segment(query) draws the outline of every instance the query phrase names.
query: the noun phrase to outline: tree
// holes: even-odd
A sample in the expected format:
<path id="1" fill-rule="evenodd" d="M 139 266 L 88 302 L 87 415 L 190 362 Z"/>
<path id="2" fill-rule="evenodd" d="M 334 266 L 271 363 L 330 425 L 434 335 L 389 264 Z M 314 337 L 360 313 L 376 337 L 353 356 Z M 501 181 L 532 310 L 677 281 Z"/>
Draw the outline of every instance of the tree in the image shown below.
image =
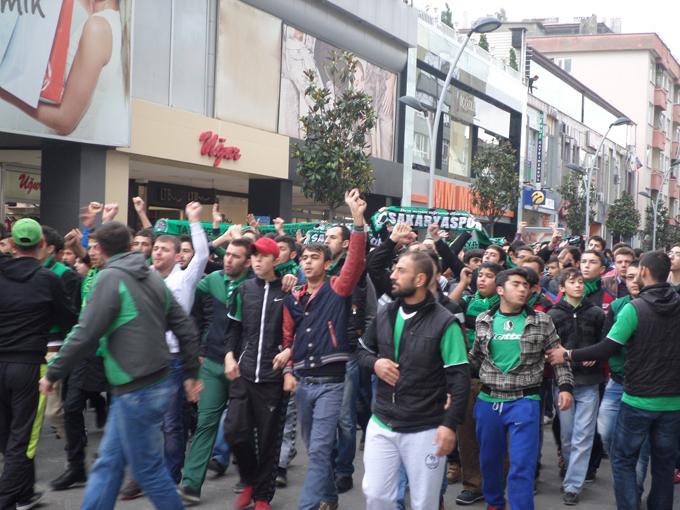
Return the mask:
<path id="1" fill-rule="evenodd" d="M 374 179 L 368 156 L 371 147 L 367 143 L 367 135 L 375 125 L 376 117 L 371 96 L 353 86 L 358 63 L 357 57 L 348 52 L 333 52 L 328 60 L 327 70 L 333 85 L 318 86 L 315 71 L 310 69 L 304 72 L 308 84 L 304 94 L 311 105 L 308 113 L 300 118 L 305 142 L 292 144 L 292 157 L 298 160 L 298 172 L 302 180 L 302 189 L 304 196 L 329 207 L 329 220 L 334 218 L 336 208 L 343 203 L 345 191 L 356 188 L 365 193 L 369 191 Z"/>
<path id="2" fill-rule="evenodd" d="M 452 12 L 448 3 L 445 3 L 445 9 L 441 12 L 440 19 L 442 23 L 452 28 L 453 28 L 452 16 Z"/>
<path id="3" fill-rule="evenodd" d="M 518 71 L 518 65 L 516 53 L 514 49 L 515 48 L 510 48 L 509 53 L 509 57 L 508 66 L 517 71 Z"/>
<path id="4" fill-rule="evenodd" d="M 582 175 L 572 172 L 568 177 L 566 182 L 557 189 L 565 203 L 563 207 L 566 211 L 565 221 L 572 234 L 579 234 L 583 232 L 585 220 L 585 192 Z M 590 219 L 594 218 L 595 212 L 594 207 L 596 203 L 596 191 L 591 182 L 590 189 Z M 584 233 L 587 237 L 588 232 Z"/>
<path id="5" fill-rule="evenodd" d="M 672 226 L 668 224 L 668 210 L 663 201 L 659 201 L 657 216 L 656 245 L 657 249 L 661 249 L 667 244 L 671 242 L 674 232 Z M 653 238 L 652 234 L 654 218 L 652 205 L 647 205 L 645 212 L 645 228 L 641 232 L 643 239 L 643 246 L 645 250 L 651 250 Z"/>
<path id="6" fill-rule="evenodd" d="M 489 234 L 493 236 L 495 223 L 508 211 L 516 208 L 519 198 L 519 177 L 516 167 L 517 159 L 515 150 L 507 140 L 500 140 L 498 144 L 490 144 L 480 149 L 474 158 L 471 165 L 472 173 L 476 177 L 471 186 L 473 204 L 489 218 Z"/>
<path id="7" fill-rule="evenodd" d="M 641 217 L 639 212 L 636 207 L 633 197 L 629 194 L 625 192 L 620 197 L 616 199 L 609 209 L 607 214 L 606 223 L 607 228 L 611 230 L 613 234 L 614 241 L 618 242 L 624 239 L 630 239 L 639 230 Z"/>
<path id="8" fill-rule="evenodd" d="M 488 52 L 489 50 L 489 44 L 487 39 L 486 34 L 482 34 L 480 37 L 479 41 L 478 46 Z"/>

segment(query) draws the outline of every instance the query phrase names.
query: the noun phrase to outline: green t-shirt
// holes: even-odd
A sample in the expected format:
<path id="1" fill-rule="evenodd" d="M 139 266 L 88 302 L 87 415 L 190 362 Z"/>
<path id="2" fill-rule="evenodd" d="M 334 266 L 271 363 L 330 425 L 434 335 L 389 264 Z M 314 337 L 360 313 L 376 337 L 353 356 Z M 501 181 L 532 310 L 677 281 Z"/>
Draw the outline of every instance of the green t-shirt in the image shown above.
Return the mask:
<path id="1" fill-rule="evenodd" d="M 637 329 L 639 321 L 636 309 L 631 303 L 627 303 L 621 310 L 617 316 L 616 321 L 607 335 L 608 338 L 620 344 L 625 346 Z M 680 410 L 680 395 L 674 396 L 643 397 L 630 395 L 624 391 L 622 398 L 622 402 L 636 408 L 648 411 L 676 411 Z"/>
<path id="2" fill-rule="evenodd" d="M 455 321 L 445 331 L 440 343 L 440 352 L 444 368 L 468 363 L 466 344 L 460 325 Z M 395 322 L 393 336 L 395 352 L 394 359 L 398 364 L 399 350 L 404 328 L 406 321 L 415 316 L 417 312 L 406 314 L 400 307 Z M 375 423 L 381 427 L 388 430 L 393 430 L 373 414 L 372 418 Z"/>
<path id="3" fill-rule="evenodd" d="M 625 346 L 621 351 L 609 358 L 608 363 L 611 373 L 623 379 L 624 375 L 625 355 Z M 617 299 L 610 304 L 610 310 L 612 310 L 614 323 L 617 319 L 618 315 L 622 308 L 632 300 L 632 296 L 628 295 Z"/>

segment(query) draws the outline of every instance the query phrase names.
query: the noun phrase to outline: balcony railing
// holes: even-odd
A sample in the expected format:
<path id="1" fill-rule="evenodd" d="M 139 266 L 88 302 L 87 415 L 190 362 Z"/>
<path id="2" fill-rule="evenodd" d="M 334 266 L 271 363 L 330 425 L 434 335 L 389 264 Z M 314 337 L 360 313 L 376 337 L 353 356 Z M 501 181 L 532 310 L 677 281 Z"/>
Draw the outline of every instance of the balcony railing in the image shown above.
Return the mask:
<path id="1" fill-rule="evenodd" d="M 663 110 L 666 110 L 667 106 L 667 100 L 668 96 L 666 91 L 662 88 L 656 87 L 654 93 L 654 106 L 659 107 Z"/>
<path id="2" fill-rule="evenodd" d="M 666 139 L 665 133 L 662 130 L 655 128 L 653 132 L 652 143 L 652 147 L 656 149 L 663 150 L 665 149 Z"/>
<path id="3" fill-rule="evenodd" d="M 680 190 L 678 187 L 677 179 L 672 177 L 669 181 L 669 194 L 671 198 L 675 198 L 676 199 L 680 198 Z"/>
<path id="4" fill-rule="evenodd" d="M 678 124 L 680 124 L 680 104 L 674 104 L 672 110 L 672 122 Z"/>
<path id="5" fill-rule="evenodd" d="M 663 177 L 662 173 L 657 170 L 653 170 L 651 174 L 650 184 L 650 188 L 657 191 L 660 191 L 662 186 L 663 181 Z"/>

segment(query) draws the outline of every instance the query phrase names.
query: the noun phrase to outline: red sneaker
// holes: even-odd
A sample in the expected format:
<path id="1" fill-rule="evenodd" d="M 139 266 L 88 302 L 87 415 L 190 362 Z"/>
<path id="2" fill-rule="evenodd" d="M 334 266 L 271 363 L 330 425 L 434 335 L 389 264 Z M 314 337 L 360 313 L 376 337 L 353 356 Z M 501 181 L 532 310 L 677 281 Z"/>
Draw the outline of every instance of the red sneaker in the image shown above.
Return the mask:
<path id="1" fill-rule="evenodd" d="M 246 486 L 236 499 L 234 502 L 234 510 L 243 510 L 249 507 L 252 503 L 253 487 L 251 486 Z"/>
<path id="2" fill-rule="evenodd" d="M 254 510 L 271 510 L 271 508 L 268 502 L 261 500 L 256 500 Z"/>
<path id="3" fill-rule="evenodd" d="M 680 469 L 675 469 L 674 474 L 674 484 L 680 484 Z"/>

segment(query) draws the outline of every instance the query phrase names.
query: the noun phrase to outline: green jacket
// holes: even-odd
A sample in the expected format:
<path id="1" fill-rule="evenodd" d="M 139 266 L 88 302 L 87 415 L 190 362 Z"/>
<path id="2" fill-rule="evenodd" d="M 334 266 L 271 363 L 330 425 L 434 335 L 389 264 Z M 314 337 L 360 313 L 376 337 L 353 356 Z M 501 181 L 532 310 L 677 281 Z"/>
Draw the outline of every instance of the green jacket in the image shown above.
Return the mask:
<path id="1" fill-rule="evenodd" d="M 196 378 L 198 370 L 198 334 L 192 320 L 185 313 L 176 301 L 158 273 L 150 271 L 142 254 L 127 252 L 110 258 L 107 264 L 98 274 L 87 303 L 81 314 L 78 325 L 72 329 L 59 353 L 51 359 L 47 375 L 48 380 L 55 381 L 65 378 L 82 359 L 96 351 L 103 359 L 106 376 L 114 394 L 131 392 L 155 383 L 166 377 L 171 356 L 165 340 L 165 330 L 171 330 L 179 340 L 182 366 L 186 378 Z"/>

